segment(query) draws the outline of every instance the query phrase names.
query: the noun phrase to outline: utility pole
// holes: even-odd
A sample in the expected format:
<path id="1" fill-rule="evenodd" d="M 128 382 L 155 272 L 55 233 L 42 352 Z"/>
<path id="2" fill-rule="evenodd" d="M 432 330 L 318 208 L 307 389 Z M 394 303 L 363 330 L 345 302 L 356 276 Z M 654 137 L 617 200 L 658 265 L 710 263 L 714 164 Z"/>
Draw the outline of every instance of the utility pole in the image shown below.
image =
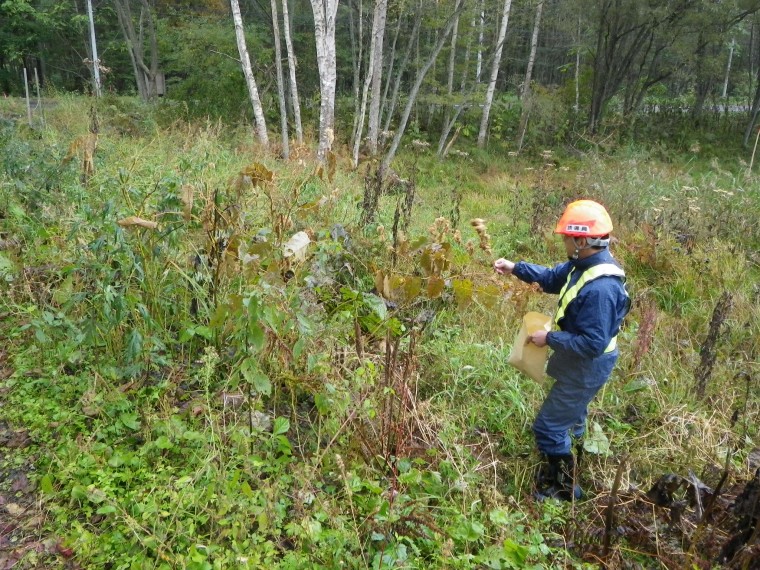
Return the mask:
<path id="1" fill-rule="evenodd" d="M 99 67 L 99 60 L 97 51 L 92 4 L 92 0 L 87 0 L 87 5 L 89 24 L 90 37 L 93 61 L 92 61 L 95 92 L 96 97 L 101 97 L 101 83 Z"/>

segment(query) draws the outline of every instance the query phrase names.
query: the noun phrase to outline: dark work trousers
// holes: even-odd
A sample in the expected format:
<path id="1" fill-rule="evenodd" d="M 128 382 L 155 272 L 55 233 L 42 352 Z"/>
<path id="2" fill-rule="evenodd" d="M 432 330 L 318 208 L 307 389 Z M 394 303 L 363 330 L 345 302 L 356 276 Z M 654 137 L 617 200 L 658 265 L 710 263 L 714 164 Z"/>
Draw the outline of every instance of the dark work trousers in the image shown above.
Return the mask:
<path id="1" fill-rule="evenodd" d="M 533 430 L 539 452 L 549 455 L 566 455 L 572 452 L 571 436 L 578 438 L 584 434 L 589 404 L 609 378 L 618 356 L 618 350 L 590 359 L 584 358 L 568 353 L 556 352 L 552 354 L 547 367 L 547 374 L 556 380 L 545 400 L 533 424 Z"/>

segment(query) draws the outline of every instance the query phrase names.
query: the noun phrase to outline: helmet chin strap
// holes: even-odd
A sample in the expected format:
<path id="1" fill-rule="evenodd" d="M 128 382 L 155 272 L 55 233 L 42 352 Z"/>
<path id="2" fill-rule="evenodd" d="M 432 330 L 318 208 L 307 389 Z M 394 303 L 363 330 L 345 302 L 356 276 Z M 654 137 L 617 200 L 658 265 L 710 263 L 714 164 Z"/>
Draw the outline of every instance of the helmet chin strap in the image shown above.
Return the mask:
<path id="1" fill-rule="evenodd" d="M 575 248 L 573 255 L 569 257 L 572 260 L 577 260 L 581 251 L 595 247 L 604 248 L 608 247 L 610 241 L 607 237 L 607 239 L 595 237 L 585 237 L 586 245 L 580 248 L 577 242 L 578 237 L 572 237 Z"/>

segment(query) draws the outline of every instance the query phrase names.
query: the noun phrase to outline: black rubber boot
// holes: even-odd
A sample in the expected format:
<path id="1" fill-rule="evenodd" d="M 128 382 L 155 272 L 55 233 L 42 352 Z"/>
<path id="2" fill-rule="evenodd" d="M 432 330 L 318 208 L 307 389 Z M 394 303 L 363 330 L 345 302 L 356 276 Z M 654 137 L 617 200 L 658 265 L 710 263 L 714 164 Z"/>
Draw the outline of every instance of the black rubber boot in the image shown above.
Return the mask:
<path id="1" fill-rule="evenodd" d="M 545 460 L 540 467 L 536 475 L 536 491 L 533 495 L 539 500 L 544 500 L 548 498 L 554 498 L 566 501 L 579 500 L 582 496 L 582 489 L 574 483 L 575 462 L 572 454 L 566 455 L 544 455 Z"/>

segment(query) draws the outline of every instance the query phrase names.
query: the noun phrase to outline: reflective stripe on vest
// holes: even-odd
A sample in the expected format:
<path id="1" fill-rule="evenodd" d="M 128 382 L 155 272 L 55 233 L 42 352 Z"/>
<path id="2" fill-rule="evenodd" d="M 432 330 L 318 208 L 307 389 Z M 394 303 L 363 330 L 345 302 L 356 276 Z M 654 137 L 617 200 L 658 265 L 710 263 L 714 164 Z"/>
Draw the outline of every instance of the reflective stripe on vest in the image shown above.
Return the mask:
<path id="1" fill-rule="evenodd" d="M 561 319 L 564 318 L 567 307 L 577 296 L 584 285 L 589 282 L 597 278 L 604 276 L 616 276 L 625 279 L 625 274 L 623 270 L 615 264 L 608 263 L 604 263 L 590 267 L 583 272 L 577 282 L 570 286 L 570 282 L 575 269 L 574 267 L 568 275 L 567 280 L 560 292 L 559 305 L 554 321 L 558 326 Z M 606 353 L 612 352 L 617 347 L 617 336 L 614 336 L 604 351 Z"/>

